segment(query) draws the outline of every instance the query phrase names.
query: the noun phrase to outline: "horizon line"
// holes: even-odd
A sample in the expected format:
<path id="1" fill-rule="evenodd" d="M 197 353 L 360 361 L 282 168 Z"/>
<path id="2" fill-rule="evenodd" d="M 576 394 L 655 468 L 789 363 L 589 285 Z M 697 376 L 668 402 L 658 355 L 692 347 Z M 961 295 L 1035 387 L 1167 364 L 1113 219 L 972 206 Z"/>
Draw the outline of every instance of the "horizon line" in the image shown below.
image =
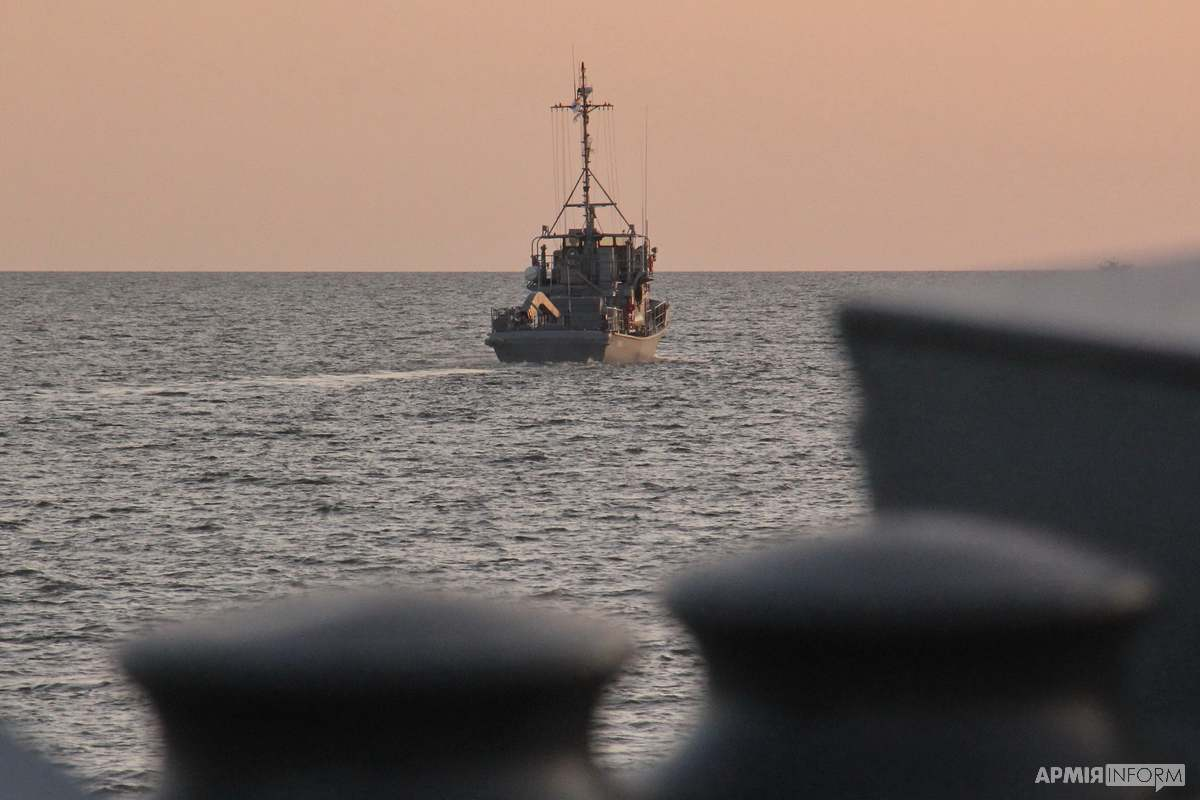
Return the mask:
<path id="1" fill-rule="evenodd" d="M 382 274 L 393 273 L 416 274 L 519 274 L 522 270 L 472 267 L 440 268 L 389 268 L 367 267 L 338 268 L 302 267 L 212 267 L 158 268 L 126 267 L 18 268 L 0 267 L 0 273 L 17 274 L 102 274 L 288 274 Z M 1090 271 L 1097 268 L 1089 266 L 1053 266 L 1043 267 L 1033 266 L 941 267 L 760 267 L 738 268 L 702 267 L 668 268 L 657 270 L 658 274 L 669 273 L 689 274 L 698 273 L 828 273 L 866 272 L 889 273 L 922 272 L 979 272 Z"/>

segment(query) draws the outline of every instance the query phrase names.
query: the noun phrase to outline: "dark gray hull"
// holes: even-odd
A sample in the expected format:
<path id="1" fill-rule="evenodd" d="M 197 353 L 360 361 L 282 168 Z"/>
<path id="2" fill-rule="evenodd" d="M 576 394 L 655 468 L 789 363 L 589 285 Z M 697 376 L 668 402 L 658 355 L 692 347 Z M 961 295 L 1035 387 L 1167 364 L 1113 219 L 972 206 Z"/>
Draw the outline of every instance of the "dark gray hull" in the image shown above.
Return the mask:
<path id="1" fill-rule="evenodd" d="M 501 362 L 533 362 L 537 363 L 594 361 L 621 364 L 651 362 L 655 360 L 658 342 L 665 333 L 664 329 L 647 336 L 637 336 L 599 331 L 569 330 L 542 329 L 493 332 L 484 341 L 494 349 Z"/>

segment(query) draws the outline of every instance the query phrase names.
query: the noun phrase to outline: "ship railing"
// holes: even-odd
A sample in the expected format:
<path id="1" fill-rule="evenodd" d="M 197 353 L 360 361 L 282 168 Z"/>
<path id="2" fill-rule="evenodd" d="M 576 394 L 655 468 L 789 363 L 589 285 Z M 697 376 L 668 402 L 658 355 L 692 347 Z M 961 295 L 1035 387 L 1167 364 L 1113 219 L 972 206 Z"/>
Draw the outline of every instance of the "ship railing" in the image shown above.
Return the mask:
<path id="1" fill-rule="evenodd" d="M 505 331 L 531 327 L 519 307 L 497 308 L 493 307 L 491 311 L 492 331 Z"/>
<path id="2" fill-rule="evenodd" d="M 666 327 L 669 315 L 669 303 L 662 301 L 652 301 L 651 312 L 648 327 L 650 331 L 657 331 Z"/>
<path id="3" fill-rule="evenodd" d="M 536 322 L 530 321 L 519 306 L 505 308 L 491 308 L 491 314 L 492 330 L 497 332 L 510 330 L 558 327 L 565 327 L 567 323 L 567 316 L 565 315 L 557 319 L 546 313 L 539 314 Z"/>
<path id="4" fill-rule="evenodd" d="M 509 330 L 512 327 L 511 322 L 511 309 L 507 308 L 501 308 L 491 307 L 491 327 L 494 332 Z"/>
<path id="5" fill-rule="evenodd" d="M 606 310 L 607 329 L 611 332 L 616 333 L 626 333 L 625 317 L 619 308 L 610 306 Z"/>
<path id="6" fill-rule="evenodd" d="M 622 309 L 615 307 L 608 307 L 605 316 L 608 331 L 621 334 L 631 334 L 636 330 L 640 330 L 644 333 L 652 333 L 664 329 L 667 325 L 669 316 L 668 303 L 661 301 L 653 301 L 646 316 L 644 326 L 632 326 L 628 324 L 629 321 Z"/>

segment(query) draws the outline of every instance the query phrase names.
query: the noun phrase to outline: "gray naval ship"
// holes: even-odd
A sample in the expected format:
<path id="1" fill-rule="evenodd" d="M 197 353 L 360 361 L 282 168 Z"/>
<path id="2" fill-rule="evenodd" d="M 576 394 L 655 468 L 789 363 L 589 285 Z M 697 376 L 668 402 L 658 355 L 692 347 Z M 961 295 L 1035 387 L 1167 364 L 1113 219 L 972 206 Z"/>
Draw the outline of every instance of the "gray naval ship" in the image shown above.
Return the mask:
<path id="1" fill-rule="evenodd" d="M 669 303 L 649 296 L 657 248 L 624 217 L 611 194 L 604 188 L 591 169 L 592 145 L 589 130 L 590 114 L 613 106 L 608 103 L 591 103 L 585 67 L 582 63 L 575 98 L 570 105 L 560 103 L 551 107 L 553 112 L 571 111 L 582 124 L 582 170 L 552 225 L 546 226 L 531 242 L 530 265 L 525 269 L 526 299 L 518 306 L 492 310 L 491 332 L 484 341 L 503 362 L 532 362 L 589 361 L 628 363 L 654 361 L 657 345 L 669 326 Z M 596 210 L 610 207 L 625 226 L 621 232 L 604 232 L 597 225 Z M 565 221 L 571 208 L 582 211 L 582 228 L 568 228 Z M 603 197 L 593 201 L 594 189 Z"/>

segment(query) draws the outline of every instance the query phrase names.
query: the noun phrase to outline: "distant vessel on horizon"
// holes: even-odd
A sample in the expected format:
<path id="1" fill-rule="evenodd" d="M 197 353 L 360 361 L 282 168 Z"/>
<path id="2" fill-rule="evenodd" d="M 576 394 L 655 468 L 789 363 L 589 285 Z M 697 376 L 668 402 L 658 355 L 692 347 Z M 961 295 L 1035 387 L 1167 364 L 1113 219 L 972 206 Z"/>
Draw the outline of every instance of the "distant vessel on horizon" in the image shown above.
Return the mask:
<path id="1" fill-rule="evenodd" d="M 592 88 L 587 82 L 585 66 L 582 62 L 573 103 L 552 105 L 552 111 L 571 111 L 582 124 L 582 170 L 553 222 L 531 241 L 530 264 L 523 273 L 528 294 L 521 305 L 492 310 L 491 333 L 484 339 L 502 362 L 534 362 L 589 361 L 629 363 L 654 361 L 657 345 L 669 326 L 669 303 L 649 296 L 657 248 L 651 247 L 648 237 L 625 218 L 614 199 L 591 170 L 590 114 L 595 110 L 613 108 L 610 103 L 591 103 Z M 627 228 L 614 234 L 601 231 L 596 222 L 596 209 L 603 207 L 612 208 Z M 569 208 L 582 209 L 584 226 L 557 232 Z M 595 203 L 592 198 L 593 184 L 605 199 Z"/>

